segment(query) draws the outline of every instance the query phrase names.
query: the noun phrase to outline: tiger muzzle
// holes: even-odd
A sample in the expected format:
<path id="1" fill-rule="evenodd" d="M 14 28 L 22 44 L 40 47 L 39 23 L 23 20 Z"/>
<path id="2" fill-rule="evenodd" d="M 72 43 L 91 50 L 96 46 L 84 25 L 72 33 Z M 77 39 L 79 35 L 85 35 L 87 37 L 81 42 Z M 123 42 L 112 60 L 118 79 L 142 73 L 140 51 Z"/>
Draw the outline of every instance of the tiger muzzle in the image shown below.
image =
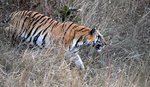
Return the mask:
<path id="1" fill-rule="evenodd" d="M 95 48 L 98 52 L 102 50 L 105 46 L 105 44 L 104 44 L 98 43 L 100 44 L 95 44 L 94 48 L 95 46 Z"/>

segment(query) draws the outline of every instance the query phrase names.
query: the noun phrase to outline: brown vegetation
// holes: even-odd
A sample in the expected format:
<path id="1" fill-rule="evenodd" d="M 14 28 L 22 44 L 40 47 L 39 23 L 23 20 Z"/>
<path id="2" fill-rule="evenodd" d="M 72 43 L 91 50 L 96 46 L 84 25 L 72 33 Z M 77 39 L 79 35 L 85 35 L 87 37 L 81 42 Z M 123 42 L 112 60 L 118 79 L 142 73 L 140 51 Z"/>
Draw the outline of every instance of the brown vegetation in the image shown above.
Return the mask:
<path id="1" fill-rule="evenodd" d="M 84 61 L 86 68 L 85 72 L 81 72 L 75 69 L 70 70 L 70 64 L 67 63 L 63 54 L 60 48 L 56 47 L 51 48 L 47 50 L 35 49 L 24 49 L 20 46 L 12 47 L 9 40 L 5 37 L 3 32 L 4 26 L 0 27 L 0 87 L 149 87 L 150 85 L 150 22 L 150 4 L 149 0 L 0 0 L 0 22 L 8 15 L 13 11 L 18 10 L 31 10 L 40 12 L 50 16 L 57 20 L 61 20 L 59 10 L 64 6 L 72 7 L 81 8 L 81 12 L 77 13 L 77 16 L 82 19 L 79 23 L 91 27 L 97 27 L 102 34 L 109 40 L 111 41 L 111 45 L 107 46 L 102 52 L 98 53 L 91 48 L 86 48 L 85 50 L 81 50 L 80 54 Z"/>

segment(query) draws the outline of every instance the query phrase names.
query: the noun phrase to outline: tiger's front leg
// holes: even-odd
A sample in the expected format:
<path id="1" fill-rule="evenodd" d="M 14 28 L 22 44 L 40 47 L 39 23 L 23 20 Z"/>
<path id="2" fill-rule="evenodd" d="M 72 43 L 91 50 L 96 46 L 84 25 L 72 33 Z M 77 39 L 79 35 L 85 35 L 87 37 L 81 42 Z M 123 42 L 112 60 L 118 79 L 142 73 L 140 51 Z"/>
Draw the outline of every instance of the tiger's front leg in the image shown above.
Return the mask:
<path id="1" fill-rule="evenodd" d="M 77 56 L 76 54 L 77 57 L 74 61 L 75 64 L 79 69 L 84 70 L 84 66 L 83 62 L 78 54 Z"/>
<path id="2" fill-rule="evenodd" d="M 84 66 L 83 62 L 79 55 L 77 54 L 79 53 L 75 53 L 74 55 L 73 53 L 70 59 L 70 62 L 73 62 L 78 69 L 83 70 L 85 69 Z"/>

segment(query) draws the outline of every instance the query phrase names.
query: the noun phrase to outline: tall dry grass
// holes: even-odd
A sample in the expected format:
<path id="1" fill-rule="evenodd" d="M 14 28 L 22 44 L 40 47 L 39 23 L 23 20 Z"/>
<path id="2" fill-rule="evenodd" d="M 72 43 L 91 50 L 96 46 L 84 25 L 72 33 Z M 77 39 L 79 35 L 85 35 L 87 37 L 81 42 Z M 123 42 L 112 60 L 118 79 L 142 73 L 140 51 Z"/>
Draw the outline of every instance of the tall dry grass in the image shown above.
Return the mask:
<path id="1" fill-rule="evenodd" d="M 42 3 L 41 0 L 35 0 L 19 2 L 21 0 L 0 0 L 0 16 L 2 21 L 4 15 L 8 15 L 11 11 L 16 10 L 28 9 L 41 12 L 50 15 L 54 18 L 57 18 L 57 14 L 59 17 L 59 13 L 57 10 L 62 8 L 64 5 L 76 7 L 83 9 L 78 15 L 81 19 L 81 24 L 91 27 L 96 27 L 109 41 L 112 45 L 109 45 L 99 53 L 95 52 L 95 50 L 91 48 L 83 48 L 86 50 L 81 50 L 80 54 L 84 62 L 86 68 L 85 71 L 79 71 L 74 68 L 70 70 L 70 65 L 67 61 L 62 50 L 55 46 L 47 50 L 42 48 L 42 50 L 37 48 L 33 49 L 26 49 L 21 46 L 12 47 L 9 40 L 4 36 L 3 27 L 0 28 L 0 87 L 149 87 L 150 85 L 150 24 L 150 4 L 149 0 L 66 0 L 44 0 Z M 36 6 L 39 1 L 40 4 Z"/>

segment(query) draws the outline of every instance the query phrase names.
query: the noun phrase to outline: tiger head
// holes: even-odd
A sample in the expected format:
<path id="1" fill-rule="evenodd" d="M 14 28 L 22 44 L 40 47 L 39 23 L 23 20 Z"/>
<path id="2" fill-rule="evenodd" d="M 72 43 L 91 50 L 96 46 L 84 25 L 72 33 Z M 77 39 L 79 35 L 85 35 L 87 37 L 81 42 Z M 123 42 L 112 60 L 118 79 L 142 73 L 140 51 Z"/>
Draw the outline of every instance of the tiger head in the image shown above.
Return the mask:
<path id="1" fill-rule="evenodd" d="M 89 35 L 87 35 L 86 39 L 87 37 L 86 42 L 85 40 L 83 44 L 92 46 L 93 47 L 99 52 L 103 49 L 101 48 L 104 48 L 106 46 L 106 42 L 102 34 L 99 33 L 96 29 L 92 29 L 89 33 Z"/>
<path id="2" fill-rule="evenodd" d="M 79 37 L 78 40 L 74 41 L 76 42 L 75 47 L 77 48 L 81 46 L 91 46 L 95 48 L 98 52 L 102 50 L 102 47 L 103 49 L 106 45 L 106 42 L 103 36 L 104 35 L 102 35 L 95 29 L 87 29 L 88 31 L 83 33 L 82 31 L 82 33 Z"/>

